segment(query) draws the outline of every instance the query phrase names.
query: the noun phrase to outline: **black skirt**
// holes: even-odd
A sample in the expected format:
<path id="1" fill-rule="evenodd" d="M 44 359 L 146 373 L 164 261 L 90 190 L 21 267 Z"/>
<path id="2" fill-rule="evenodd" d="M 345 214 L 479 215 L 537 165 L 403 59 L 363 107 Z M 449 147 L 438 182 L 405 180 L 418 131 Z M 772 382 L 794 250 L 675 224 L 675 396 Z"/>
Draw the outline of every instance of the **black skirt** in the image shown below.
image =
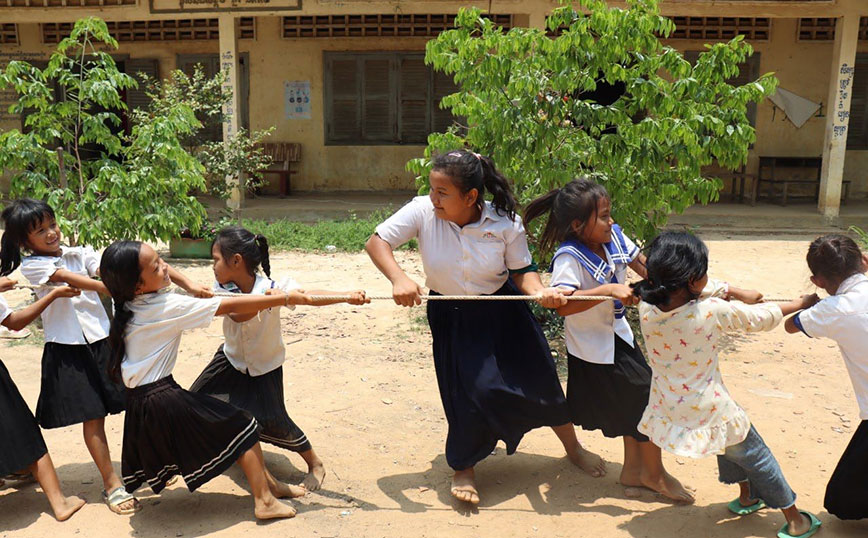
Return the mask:
<path id="1" fill-rule="evenodd" d="M 863 420 L 857 429 L 840 460 L 827 486 L 825 496 L 824 505 L 828 512 L 841 519 L 847 520 L 868 518 L 868 420 Z"/>
<path id="2" fill-rule="evenodd" d="M 504 440 L 509 454 L 515 451 L 524 434 L 537 427 L 562 425 L 569 422 L 569 413 L 548 344 L 538 323 L 524 301 L 428 301 L 427 306 L 428 320 L 432 332 L 434 364 L 441 397 L 449 427 L 446 445 L 446 461 L 455 471 L 470 468 L 490 454 L 499 440 Z M 515 286 L 509 281 L 496 294 L 518 294 Z"/>
<path id="3" fill-rule="evenodd" d="M 121 469 L 126 490 L 131 493 L 146 482 L 155 493 L 160 493 L 172 476 L 180 474 L 191 492 L 226 470 L 244 453 L 258 443 L 257 422 L 250 414 L 231 405 L 206 395 L 188 392 L 177 385 L 171 375 L 155 382 L 128 389 L 127 409 L 125 418 Z"/>
<path id="4" fill-rule="evenodd" d="M 72 345 L 49 342 L 45 344 L 42 360 L 41 388 L 36 411 L 36 418 L 42 427 L 48 429 L 62 427 L 104 417 L 108 415 L 123 412 L 125 405 L 125 388 L 122 384 L 113 382 L 107 372 L 110 351 L 107 338 L 90 344 Z"/>
<path id="5" fill-rule="evenodd" d="M 609 438 L 629 436 L 640 442 L 646 442 L 650 439 L 639 432 L 637 428 L 649 400 L 651 378 L 651 369 L 638 346 L 632 347 L 615 334 L 614 364 L 595 364 L 568 354 L 568 369 L 567 398 L 573 423 L 587 430 L 599 430 Z"/>
<path id="6" fill-rule="evenodd" d="M 190 388 L 190 391 L 209 395 L 247 411 L 255 417 L 260 426 L 260 440 L 295 452 L 305 452 L 311 449 L 311 445 L 304 433 L 289 416 L 285 409 L 282 366 L 261 376 L 251 376 L 234 368 L 226 356 L 221 345 L 210 362 Z"/>
<path id="7" fill-rule="evenodd" d="M 5 365 L 0 360 L 0 477 L 24 470 L 48 452 L 38 425 L 31 411 L 11 378 Z"/>

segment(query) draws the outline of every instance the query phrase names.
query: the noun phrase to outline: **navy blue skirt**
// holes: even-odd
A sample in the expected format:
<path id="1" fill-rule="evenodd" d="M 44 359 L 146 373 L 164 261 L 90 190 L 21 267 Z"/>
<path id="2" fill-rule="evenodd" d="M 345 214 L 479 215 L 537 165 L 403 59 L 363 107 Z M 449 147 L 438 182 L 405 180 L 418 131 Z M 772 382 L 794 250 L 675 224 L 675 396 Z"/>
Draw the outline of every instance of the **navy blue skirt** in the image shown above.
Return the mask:
<path id="1" fill-rule="evenodd" d="M 514 453 L 524 434 L 537 427 L 561 425 L 570 422 L 569 411 L 550 350 L 541 328 L 525 301 L 428 301 L 427 306 L 428 321 L 432 332 L 434 362 L 441 398 L 449 428 L 446 444 L 446 461 L 455 471 L 472 467 L 492 452 L 498 440 L 504 441 L 509 454 Z M 510 295 L 519 293 L 510 280 L 495 295 Z"/>
<path id="2" fill-rule="evenodd" d="M 832 514 L 841 519 L 847 520 L 864 519 L 868 518 L 868 420 L 863 420 L 860 424 L 837 465 L 827 486 L 824 501 L 824 507 Z"/>
<path id="3" fill-rule="evenodd" d="M 24 470 L 48 452 L 38 425 L 31 411 L 11 378 L 5 365 L 0 360 L 0 477 Z"/>

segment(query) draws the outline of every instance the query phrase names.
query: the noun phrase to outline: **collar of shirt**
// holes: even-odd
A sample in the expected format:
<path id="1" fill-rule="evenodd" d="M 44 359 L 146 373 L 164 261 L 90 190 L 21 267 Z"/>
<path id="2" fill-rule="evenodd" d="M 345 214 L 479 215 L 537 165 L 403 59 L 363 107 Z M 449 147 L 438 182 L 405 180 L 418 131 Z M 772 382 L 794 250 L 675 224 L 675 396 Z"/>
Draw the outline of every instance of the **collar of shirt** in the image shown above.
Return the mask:
<path id="1" fill-rule="evenodd" d="M 276 286 L 275 282 L 270 278 L 257 274 L 252 288 L 250 294 L 265 294 L 266 291 Z M 244 293 L 234 282 L 228 282 L 225 284 L 220 284 L 219 282 L 215 282 L 215 289 L 228 292 L 241 294 Z"/>
<path id="2" fill-rule="evenodd" d="M 857 285 L 863 282 L 868 281 L 868 276 L 862 273 L 858 273 L 849 277 L 842 282 L 839 286 L 837 291 L 835 295 L 841 295 L 848 292 Z"/>

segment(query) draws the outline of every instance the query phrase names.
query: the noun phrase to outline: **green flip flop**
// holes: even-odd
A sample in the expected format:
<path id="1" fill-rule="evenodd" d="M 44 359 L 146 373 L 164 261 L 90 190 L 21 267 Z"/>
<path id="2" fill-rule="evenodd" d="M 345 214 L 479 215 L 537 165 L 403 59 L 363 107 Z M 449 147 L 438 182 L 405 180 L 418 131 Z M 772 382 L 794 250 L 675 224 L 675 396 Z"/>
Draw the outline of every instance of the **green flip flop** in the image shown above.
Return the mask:
<path id="1" fill-rule="evenodd" d="M 766 507 L 765 503 L 762 499 L 758 499 L 754 504 L 746 506 L 741 504 L 739 498 L 737 498 L 727 504 L 727 508 L 733 513 L 740 516 L 749 515 Z"/>
<path id="2" fill-rule="evenodd" d="M 814 535 L 819 529 L 822 523 L 816 516 L 809 512 L 805 511 L 801 511 L 799 512 L 810 519 L 811 523 L 809 530 L 802 534 L 798 535 L 791 535 L 788 531 L 788 524 L 786 523 L 783 525 L 777 534 L 777 538 L 808 538 Z"/>

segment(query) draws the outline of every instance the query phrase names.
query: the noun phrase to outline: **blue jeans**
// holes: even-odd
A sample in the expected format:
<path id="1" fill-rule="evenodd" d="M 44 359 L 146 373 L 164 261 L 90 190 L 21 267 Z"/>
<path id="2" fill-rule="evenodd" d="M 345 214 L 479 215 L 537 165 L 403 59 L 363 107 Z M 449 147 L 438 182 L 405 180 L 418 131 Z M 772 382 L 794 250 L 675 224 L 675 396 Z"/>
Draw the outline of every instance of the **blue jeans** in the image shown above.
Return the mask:
<path id="1" fill-rule="evenodd" d="M 726 484 L 733 484 L 745 482 L 749 483 L 751 497 L 755 499 L 762 499 L 768 507 L 775 509 L 784 509 L 795 505 L 796 496 L 786 481 L 778 463 L 768 447 L 752 425 L 745 440 L 738 444 L 727 447 L 723 455 L 718 455 L 719 480 Z"/>

